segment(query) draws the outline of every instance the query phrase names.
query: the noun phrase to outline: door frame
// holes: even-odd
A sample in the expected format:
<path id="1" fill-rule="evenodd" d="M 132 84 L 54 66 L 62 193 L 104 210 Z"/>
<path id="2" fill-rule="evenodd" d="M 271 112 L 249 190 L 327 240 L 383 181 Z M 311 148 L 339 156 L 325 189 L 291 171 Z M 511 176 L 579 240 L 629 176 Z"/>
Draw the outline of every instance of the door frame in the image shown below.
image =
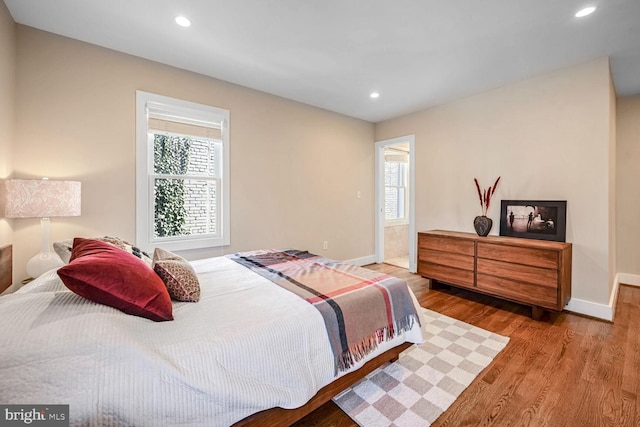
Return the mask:
<path id="1" fill-rule="evenodd" d="M 405 144 L 409 144 L 409 271 L 413 273 L 417 272 L 416 263 L 416 239 L 415 214 L 415 135 L 407 135 L 399 137 L 376 142 L 375 145 L 375 259 L 376 263 L 380 263 L 384 262 L 384 175 L 384 149 L 394 145 Z"/>

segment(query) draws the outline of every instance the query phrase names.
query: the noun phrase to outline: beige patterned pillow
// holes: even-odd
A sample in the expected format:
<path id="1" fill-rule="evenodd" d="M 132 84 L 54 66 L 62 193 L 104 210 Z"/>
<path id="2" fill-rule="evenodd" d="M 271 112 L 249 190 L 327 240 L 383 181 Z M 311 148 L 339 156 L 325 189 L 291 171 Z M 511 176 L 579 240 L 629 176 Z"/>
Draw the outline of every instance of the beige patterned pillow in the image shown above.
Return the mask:
<path id="1" fill-rule="evenodd" d="M 128 252 L 141 259 L 151 267 L 152 265 L 152 260 L 149 254 L 125 240 L 119 238 L 117 237 L 106 236 L 97 239 L 114 245 L 119 248 Z"/>
<path id="2" fill-rule="evenodd" d="M 161 248 L 156 248 L 154 251 L 153 258 L 153 262 L 168 260 L 185 261 L 187 261 L 185 259 L 169 251 L 165 250 Z"/>
<path id="3" fill-rule="evenodd" d="M 102 237 L 94 237 L 89 239 L 106 242 L 111 244 L 134 255 L 144 261 L 147 265 L 152 266 L 152 259 L 148 254 L 125 240 L 115 237 L 107 236 Z M 73 239 L 68 239 L 53 243 L 54 251 L 58 254 L 65 264 L 69 263 L 71 254 L 73 247 Z"/>
<path id="4" fill-rule="evenodd" d="M 153 268 L 163 281 L 172 299 L 179 301 L 191 302 L 195 302 L 199 301 L 200 295 L 200 288 L 197 276 L 190 263 L 181 257 L 170 252 L 156 247 L 153 257 Z"/>

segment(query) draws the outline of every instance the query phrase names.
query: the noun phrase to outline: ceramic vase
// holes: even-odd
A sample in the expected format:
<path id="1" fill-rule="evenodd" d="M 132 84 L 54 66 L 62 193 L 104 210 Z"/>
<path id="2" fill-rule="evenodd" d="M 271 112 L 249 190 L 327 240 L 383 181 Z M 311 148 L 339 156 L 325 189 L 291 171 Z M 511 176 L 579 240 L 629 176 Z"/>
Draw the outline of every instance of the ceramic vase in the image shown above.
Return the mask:
<path id="1" fill-rule="evenodd" d="M 492 219 L 485 216 L 476 216 L 474 220 L 474 226 L 476 233 L 480 236 L 487 236 L 492 228 L 492 223 L 493 223 Z"/>

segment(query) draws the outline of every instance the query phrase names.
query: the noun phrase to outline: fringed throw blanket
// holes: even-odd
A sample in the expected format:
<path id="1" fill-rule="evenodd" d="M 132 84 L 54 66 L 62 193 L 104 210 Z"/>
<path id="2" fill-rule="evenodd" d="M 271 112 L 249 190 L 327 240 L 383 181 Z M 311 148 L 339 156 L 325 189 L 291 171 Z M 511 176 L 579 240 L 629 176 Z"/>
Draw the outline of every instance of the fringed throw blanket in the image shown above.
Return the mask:
<path id="1" fill-rule="evenodd" d="M 291 250 L 282 251 L 264 250 L 233 254 L 228 257 L 304 299 L 315 306 L 323 317 L 336 362 L 336 372 L 346 370 L 376 348 L 378 344 L 412 328 L 414 322 L 419 322 L 419 318 L 409 292 L 406 282 L 386 274 L 323 258 L 305 251 Z"/>

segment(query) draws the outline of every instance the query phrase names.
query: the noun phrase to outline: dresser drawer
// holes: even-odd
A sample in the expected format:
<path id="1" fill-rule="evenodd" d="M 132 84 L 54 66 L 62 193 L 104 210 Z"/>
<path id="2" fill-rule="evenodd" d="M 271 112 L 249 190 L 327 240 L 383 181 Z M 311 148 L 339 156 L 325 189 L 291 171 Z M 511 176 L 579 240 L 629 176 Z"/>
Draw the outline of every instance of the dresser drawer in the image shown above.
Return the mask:
<path id="1" fill-rule="evenodd" d="M 530 304 L 554 310 L 562 310 L 563 306 L 559 306 L 557 289 L 544 286 L 533 285 L 515 281 L 509 279 L 477 273 L 476 284 L 478 290 L 525 304 Z"/>
<path id="2" fill-rule="evenodd" d="M 498 260 L 506 262 L 529 265 L 539 267 L 557 269 L 559 264 L 558 251 L 525 247 L 492 244 L 483 242 L 477 242 L 477 254 L 478 258 L 484 258 Z"/>
<path id="3" fill-rule="evenodd" d="M 470 270 L 466 270 L 422 261 L 418 261 L 418 271 L 421 276 L 431 279 L 434 279 L 442 282 L 459 286 L 470 287 L 474 287 L 474 275 L 473 268 Z"/>
<path id="4" fill-rule="evenodd" d="M 477 272 L 480 273 L 513 280 L 535 284 L 552 288 L 557 288 L 558 284 L 558 271 L 555 270 L 518 264 L 514 264 L 505 262 L 479 258 L 477 261 Z"/>
<path id="5" fill-rule="evenodd" d="M 461 254 L 429 249 L 424 249 L 419 252 L 418 259 L 421 261 L 453 267 L 461 269 L 473 271 L 474 267 L 474 258 L 475 257 Z"/>
<path id="6" fill-rule="evenodd" d="M 473 240 L 429 235 L 424 234 L 420 234 L 418 239 L 419 247 L 419 252 L 423 249 L 429 249 L 465 255 L 473 257 L 475 254 L 475 243 Z"/>

